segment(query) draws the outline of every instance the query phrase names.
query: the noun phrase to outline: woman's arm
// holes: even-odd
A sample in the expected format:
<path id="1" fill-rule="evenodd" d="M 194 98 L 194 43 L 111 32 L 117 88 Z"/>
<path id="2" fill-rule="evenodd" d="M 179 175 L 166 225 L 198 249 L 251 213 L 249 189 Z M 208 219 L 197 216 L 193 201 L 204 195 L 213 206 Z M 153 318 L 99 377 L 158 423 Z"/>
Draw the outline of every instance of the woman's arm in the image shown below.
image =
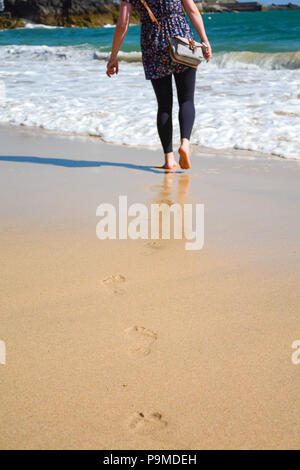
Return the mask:
<path id="1" fill-rule="evenodd" d="M 201 40 L 204 43 L 208 46 L 208 50 L 202 53 L 208 62 L 210 59 L 212 54 L 211 47 L 207 38 L 204 25 L 203 20 L 198 8 L 194 2 L 194 0 L 182 0 L 184 8 Z"/>
<path id="2" fill-rule="evenodd" d="M 118 19 L 113 36 L 112 49 L 109 60 L 107 66 L 107 71 L 106 73 L 109 77 L 115 73 L 118 73 L 118 67 L 117 56 L 125 37 L 126 36 L 130 20 L 132 9 L 133 8 L 132 4 L 126 1 L 121 0 L 120 5 L 120 10 Z"/>

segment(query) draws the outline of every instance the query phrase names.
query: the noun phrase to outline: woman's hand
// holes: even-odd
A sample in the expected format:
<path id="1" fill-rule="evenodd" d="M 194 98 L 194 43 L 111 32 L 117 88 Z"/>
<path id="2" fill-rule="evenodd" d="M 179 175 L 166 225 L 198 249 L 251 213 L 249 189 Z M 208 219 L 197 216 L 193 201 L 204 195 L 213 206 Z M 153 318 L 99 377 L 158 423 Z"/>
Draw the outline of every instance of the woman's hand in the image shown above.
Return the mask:
<path id="1" fill-rule="evenodd" d="M 209 42 L 207 41 L 203 42 L 203 44 L 207 46 L 203 51 L 203 55 L 208 63 L 212 56 L 212 50 Z"/>
<path id="2" fill-rule="evenodd" d="M 111 56 L 107 64 L 107 69 L 106 73 L 109 78 L 110 78 L 110 76 L 116 73 L 117 74 L 118 74 L 119 66 L 118 68 L 118 63 L 117 59 L 111 58 Z"/>

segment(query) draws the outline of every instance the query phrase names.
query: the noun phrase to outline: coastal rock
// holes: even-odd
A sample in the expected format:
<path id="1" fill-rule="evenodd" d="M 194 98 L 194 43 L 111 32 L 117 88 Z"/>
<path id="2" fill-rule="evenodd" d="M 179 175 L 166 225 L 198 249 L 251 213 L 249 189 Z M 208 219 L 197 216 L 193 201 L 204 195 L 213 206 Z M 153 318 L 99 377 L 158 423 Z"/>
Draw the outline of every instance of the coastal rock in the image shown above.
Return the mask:
<path id="1" fill-rule="evenodd" d="M 116 24 L 119 13 L 119 0 L 4 0 L 5 12 L 10 13 L 12 18 L 19 18 L 36 23 L 57 26 L 68 26 L 91 27 L 103 26 L 106 24 Z M 134 11 L 131 18 L 132 23 L 138 22 L 139 18 Z"/>
<path id="2" fill-rule="evenodd" d="M 25 24 L 23 20 L 19 18 L 15 17 L 13 17 L 8 13 L 2 13 L 2 15 L 0 11 L 0 30 L 3 29 L 11 29 L 20 27 L 24 27 Z"/>
<path id="3" fill-rule="evenodd" d="M 201 12 L 208 13 L 234 12 L 257 11 L 275 10 L 279 10 L 300 9 L 300 7 L 296 5 L 291 3 L 287 4 L 279 4 L 265 5 L 255 1 L 245 2 L 240 2 L 236 0 L 203 0 L 200 2 L 195 2 Z"/>
<path id="4" fill-rule="evenodd" d="M 235 0 L 202 0 L 202 7 L 200 10 L 204 12 L 229 12 L 236 11 L 234 12 L 249 11 L 259 11 L 262 9 L 262 5 L 259 3 L 254 1 L 252 2 L 239 2 Z"/>
<path id="5" fill-rule="evenodd" d="M 293 10 L 300 9 L 300 6 L 291 3 L 285 4 L 273 4 L 273 3 L 270 5 L 263 5 L 263 9 L 264 11 L 275 10 L 285 10 L 289 9 Z"/>

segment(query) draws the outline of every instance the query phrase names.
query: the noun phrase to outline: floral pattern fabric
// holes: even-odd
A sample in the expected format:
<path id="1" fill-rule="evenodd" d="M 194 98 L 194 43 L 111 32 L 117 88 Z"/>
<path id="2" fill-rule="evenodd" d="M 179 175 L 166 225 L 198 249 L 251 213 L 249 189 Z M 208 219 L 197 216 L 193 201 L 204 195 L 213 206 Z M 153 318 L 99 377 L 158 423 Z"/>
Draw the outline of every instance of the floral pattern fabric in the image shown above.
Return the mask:
<path id="1" fill-rule="evenodd" d="M 195 39 L 182 7 L 181 0 L 145 0 L 161 26 L 161 29 L 154 21 L 153 23 L 146 9 L 140 0 L 121 0 L 132 4 L 134 9 L 140 17 L 141 25 L 141 30 L 140 39 L 141 43 L 142 61 L 146 80 L 164 77 L 175 72 L 177 73 L 185 71 L 189 66 L 174 62 L 170 55 L 169 46 L 167 36 L 171 37 L 177 35 L 186 37 L 190 39 Z"/>

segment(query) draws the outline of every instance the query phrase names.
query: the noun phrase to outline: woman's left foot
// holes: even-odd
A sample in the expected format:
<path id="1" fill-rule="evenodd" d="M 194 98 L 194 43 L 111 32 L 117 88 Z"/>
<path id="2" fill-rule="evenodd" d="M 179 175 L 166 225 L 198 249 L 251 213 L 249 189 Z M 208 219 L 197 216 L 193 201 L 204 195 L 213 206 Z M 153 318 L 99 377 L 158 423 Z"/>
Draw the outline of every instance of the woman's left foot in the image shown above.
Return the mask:
<path id="1" fill-rule="evenodd" d="M 165 164 L 161 166 L 162 169 L 171 170 L 175 169 L 177 166 L 177 164 L 174 158 L 174 156 L 173 152 L 168 153 L 170 154 L 165 154 Z"/>
<path id="2" fill-rule="evenodd" d="M 162 169 L 171 170 L 175 169 L 178 165 L 174 159 L 174 162 L 173 163 L 167 162 L 169 163 L 166 163 L 160 167 Z"/>

